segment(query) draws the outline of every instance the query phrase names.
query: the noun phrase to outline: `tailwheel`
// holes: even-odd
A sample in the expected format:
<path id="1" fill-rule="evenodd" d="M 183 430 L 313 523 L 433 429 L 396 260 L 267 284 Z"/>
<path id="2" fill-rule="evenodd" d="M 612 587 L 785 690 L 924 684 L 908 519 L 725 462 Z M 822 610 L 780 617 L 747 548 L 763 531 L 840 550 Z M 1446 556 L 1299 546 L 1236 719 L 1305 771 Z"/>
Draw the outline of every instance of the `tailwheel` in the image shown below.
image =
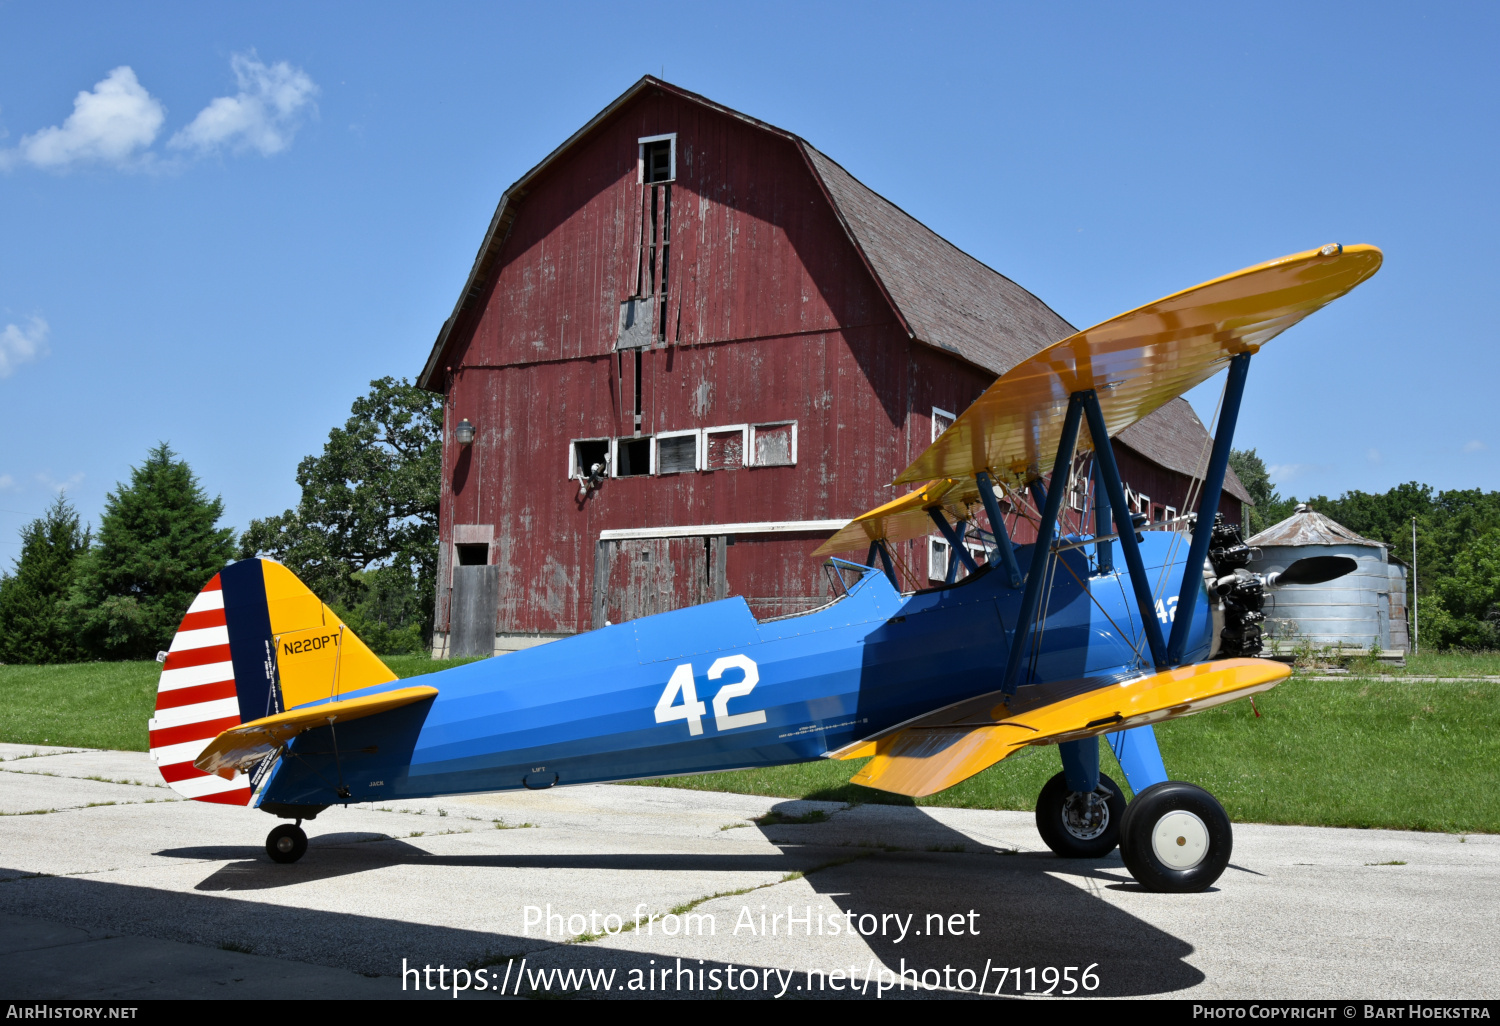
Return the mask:
<path id="1" fill-rule="evenodd" d="M 1058 855 L 1067 858 L 1102 858 L 1114 849 L 1120 841 L 1121 823 L 1127 808 L 1121 789 L 1112 779 L 1101 773 L 1098 778 L 1098 786 L 1093 793 L 1070 792 L 1063 772 L 1050 779 L 1039 794 L 1036 807 L 1037 828 L 1048 847 Z"/>
<path id="2" fill-rule="evenodd" d="M 1124 862 L 1136 880 L 1149 891 L 1181 893 L 1207 890 L 1227 867 L 1232 852 L 1232 830 L 1229 818 L 1218 801 L 1208 791 L 1186 782 L 1168 781 L 1144 789 L 1129 805 L 1122 823 L 1120 846 Z"/>
<path id="3" fill-rule="evenodd" d="M 267 837 L 266 850 L 270 858 L 277 863 L 287 864 L 296 862 L 305 854 L 308 844 L 307 836 L 298 825 L 282 824 L 273 829 Z"/>

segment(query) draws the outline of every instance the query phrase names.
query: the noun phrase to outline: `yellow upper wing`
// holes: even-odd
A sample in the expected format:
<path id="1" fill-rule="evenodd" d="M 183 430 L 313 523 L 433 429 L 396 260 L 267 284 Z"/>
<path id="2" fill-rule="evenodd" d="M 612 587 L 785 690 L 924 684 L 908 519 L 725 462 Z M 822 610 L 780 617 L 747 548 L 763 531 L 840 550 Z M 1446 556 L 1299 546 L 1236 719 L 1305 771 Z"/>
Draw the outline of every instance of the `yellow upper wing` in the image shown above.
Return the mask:
<path id="1" fill-rule="evenodd" d="M 1051 470 L 1069 398 L 1075 391 L 1095 389 L 1111 437 L 1221 370 L 1235 354 L 1255 351 L 1265 342 L 1363 282 L 1377 271 L 1383 258 L 1376 246 L 1332 246 L 1280 258 L 1220 277 L 1120 315 L 1053 344 L 1004 374 L 894 481 L 898 484 L 928 482 L 925 487 L 857 518 L 820 549 L 819 553 L 850 550 L 877 538 L 901 540 L 931 532 L 925 510 L 937 503 L 922 495 L 934 492 L 949 505 L 978 498 L 972 476 L 986 470 L 998 481 L 1019 487 Z M 1094 448 L 1085 425 L 1079 437 L 1080 452 Z"/>

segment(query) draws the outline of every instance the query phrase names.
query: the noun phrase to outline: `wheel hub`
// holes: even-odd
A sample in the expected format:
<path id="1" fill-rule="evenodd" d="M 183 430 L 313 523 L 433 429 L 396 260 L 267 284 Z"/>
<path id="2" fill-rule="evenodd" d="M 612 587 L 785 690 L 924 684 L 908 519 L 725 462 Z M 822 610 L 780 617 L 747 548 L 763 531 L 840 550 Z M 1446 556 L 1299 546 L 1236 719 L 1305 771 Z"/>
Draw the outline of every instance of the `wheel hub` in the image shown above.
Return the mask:
<path id="1" fill-rule="evenodd" d="M 282 836 L 276 840 L 275 845 L 278 851 L 284 854 L 290 853 L 294 849 L 295 845 L 293 838 L 289 836 Z"/>
<path id="2" fill-rule="evenodd" d="M 1170 812 L 1158 820 L 1152 831 L 1152 846 L 1157 859 L 1164 865 L 1175 870 L 1189 870 L 1201 863 L 1207 854 L 1209 843 L 1208 830 L 1202 819 L 1190 812 L 1181 809 Z"/>
<path id="3" fill-rule="evenodd" d="M 1098 791 L 1090 793 L 1073 792 L 1063 801 L 1062 822 L 1068 833 L 1079 840 L 1092 840 L 1102 835 L 1108 827 L 1110 818 L 1106 796 Z"/>

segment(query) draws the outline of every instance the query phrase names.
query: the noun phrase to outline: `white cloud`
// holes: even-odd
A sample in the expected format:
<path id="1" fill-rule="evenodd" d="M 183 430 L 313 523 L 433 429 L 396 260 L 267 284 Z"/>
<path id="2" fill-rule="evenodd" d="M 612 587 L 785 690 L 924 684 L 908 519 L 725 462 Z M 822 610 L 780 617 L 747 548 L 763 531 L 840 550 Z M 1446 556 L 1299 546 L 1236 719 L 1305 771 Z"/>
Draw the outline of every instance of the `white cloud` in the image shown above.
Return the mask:
<path id="1" fill-rule="evenodd" d="M 73 474 L 64 481 L 58 481 L 45 471 L 35 475 L 36 480 L 41 484 L 57 492 L 62 493 L 82 482 L 85 476 L 82 472 Z"/>
<path id="2" fill-rule="evenodd" d="M 1375 448 L 1368 448 L 1366 454 L 1368 462 L 1378 465 L 1383 462 L 1383 456 L 1380 450 Z"/>
<path id="3" fill-rule="evenodd" d="M 130 66 L 120 66 L 113 70 L 90 91 L 79 92 L 74 101 L 74 111 L 61 126 L 53 126 L 23 137 L 14 155 L 38 167 L 63 170 L 76 163 L 94 161 L 117 165 L 129 165 L 138 151 L 149 147 L 155 139 L 165 118 L 165 108 L 142 87 Z"/>
<path id="4" fill-rule="evenodd" d="M 13 478 L 7 474 L 0 474 L 0 491 L 14 491 L 18 490 Z"/>
<path id="5" fill-rule="evenodd" d="M 14 323 L 8 324 L 0 334 L 0 379 L 9 377 L 19 365 L 36 360 L 48 353 L 47 339 L 50 326 L 40 317 L 32 316 L 24 329 Z"/>
<path id="6" fill-rule="evenodd" d="M 1488 450 L 1488 445 L 1480 440 L 1474 439 L 1464 444 L 1463 451 L 1467 453 L 1481 452 Z"/>
<path id="7" fill-rule="evenodd" d="M 225 147 L 238 151 L 254 150 L 264 155 L 272 155 L 287 148 L 319 89 L 307 74 L 283 61 L 269 66 L 257 59 L 253 53 L 234 55 L 231 63 L 240 90 L 235 96 L 214 98 L 192 121 L 169 140 L 170 147 L 206 154 Z"/>

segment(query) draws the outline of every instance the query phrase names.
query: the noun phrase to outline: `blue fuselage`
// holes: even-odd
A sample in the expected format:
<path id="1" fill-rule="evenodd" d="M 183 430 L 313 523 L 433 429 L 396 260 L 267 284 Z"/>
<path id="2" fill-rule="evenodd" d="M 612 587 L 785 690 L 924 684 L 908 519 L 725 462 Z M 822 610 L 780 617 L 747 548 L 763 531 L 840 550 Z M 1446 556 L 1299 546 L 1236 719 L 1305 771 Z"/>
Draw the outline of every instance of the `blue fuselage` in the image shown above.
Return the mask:
<path id="1" fill-rule="evenodd" d="M 981 571 L 956 584 L 901 596 L 881 573 L 868 572 L 840 601 L 804 614 L 758 623 L 738 597 L 618 624 L 505 656 L 367 690 L 365 695 L 422 682 L 439 688 L 435 698 L 338 726 L 336 739 L 324 727 L 299 736 L 266 783 L 261 802 L 318 805 L 668 776 L 806 761 L 923 713 L 1000 688 L 1022 594 L 997 571 Z M 1124 570 L 1101 574 L 1093 568 L 1093 545 L 1060 553 L 1022 668 L 1021 689 L 1047 682 L 1089 681 L 1101 686 L 1151 670 L 1151 661 L 1130 583 Z M 1162 630 L 1170 628 L 1187 548 L 1186 535 L 1148 531 L 1141 547 Z M 1184 662 L 1209 656 L 1211 628 L 1206 592 L 1200 589 Z M 1020 564 L 1028 565 L 1029 547 L 1019 548 Z"/>

